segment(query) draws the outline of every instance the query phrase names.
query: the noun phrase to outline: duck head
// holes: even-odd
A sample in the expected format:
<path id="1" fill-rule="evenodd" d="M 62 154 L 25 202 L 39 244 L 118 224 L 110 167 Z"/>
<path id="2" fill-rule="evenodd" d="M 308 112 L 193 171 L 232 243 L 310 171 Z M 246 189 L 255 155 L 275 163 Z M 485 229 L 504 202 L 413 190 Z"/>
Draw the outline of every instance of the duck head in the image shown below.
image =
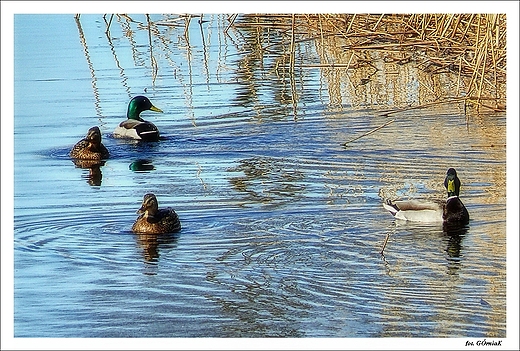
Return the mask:
<path id="1" fill-rule="evenodd" d="M 455 196 L 459 196 L 461 183 L 454 168 L 449 168 L 444 182 L 444 186 L 446 187 L 448 195 L 448 197 Z"/>
<path id="2" fill-rule="evenodd" d="M 140 117 L 140 113 L 146 110 L 149 110 L 157 112 L 163 112 L 162 110 L 154 106 L 147 97 L 143 96 L 136 96 L 129 102 L 127 114 L 127 118 L 142 121 Z"/>
<path id="3" fill-rule="evenodd" d="M 150 193 L 144 195 L 142 204 L 140 208 L 137 211 L 138 214 L 143 214 L 148 217 L 154 217 L 158 210 L 158 203 L 155 195 Z"/>
<path id="4" fill-rule="evenodd" d="M 91 143 L 91 144 L 98 145 L 101 143 L 101 133 L 99 127 L 95 126 L 91 128 L 88 131 L 85 139 Z"/>

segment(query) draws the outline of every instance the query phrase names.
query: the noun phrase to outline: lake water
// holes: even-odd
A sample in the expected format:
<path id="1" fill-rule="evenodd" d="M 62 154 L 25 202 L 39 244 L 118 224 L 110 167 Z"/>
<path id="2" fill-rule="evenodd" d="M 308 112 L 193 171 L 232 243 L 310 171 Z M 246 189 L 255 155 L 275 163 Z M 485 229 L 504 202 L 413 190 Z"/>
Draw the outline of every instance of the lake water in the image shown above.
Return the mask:
<path id="1" fill-rule="evenodd" d="M 368 83 L 359 79 L 360 71 L 319 67 L 322 48 L 312 41 L 299 42 L 292 71 L 275 30 L 270 36 L 245 27 L 228 28 L 227 15 L 194 17 L 185 29 L 185 19 L 164 15 L 151 15 L 152 31 L 145 16 L 113 17 L 108 36 L 102 15 L 16 15 L 15 19 L 14 148 L 14 337 L 298 337 L 369 338 L 400 337 L 457 338 L 506 338 L 506 113 L 475 112 L 455 102 L 384 116 L 384 112 L 407 103 L 416 105 L 422 97 L 421 71 L 412 65 L 385 65 Z M 445 197 L 443 182 L 447 168 L 456 167 L 462 182 L 461 198 L 472 216 L 469 225 L 457 233 L 443 231 L 442 226 L 397 223 L 382 207 L 382 198 Z M 128 101 L 135 95 L 145 95 L 165 113 L 144 112 L 143 117 L 158 125 L 163 139 L 155 143 L 139 143 L 111 138 L 112 131 L 125 116 Z M 184 227 L 180 233 L 156 237 L 134 235 L 130 229 L 146 192 L 156 193 L 160 206 L 175 208 Z M 111 156 L 94 177 L 68 159 L 69 148 L 97 124 Z M 342 146 L 347 142 L 391 121 L 385 128 Z M 435 76 L 438 85 L 451 86 L 447 77 Z M 388 235 L 384 256 L 380 253 Z"/>

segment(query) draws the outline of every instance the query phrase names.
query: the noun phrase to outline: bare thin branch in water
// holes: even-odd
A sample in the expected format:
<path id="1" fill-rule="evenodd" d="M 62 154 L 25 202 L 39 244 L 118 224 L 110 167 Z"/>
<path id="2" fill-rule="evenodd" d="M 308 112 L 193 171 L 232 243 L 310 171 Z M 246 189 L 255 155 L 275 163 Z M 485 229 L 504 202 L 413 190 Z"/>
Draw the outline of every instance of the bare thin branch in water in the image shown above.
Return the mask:
<path id="1" fill-rule="evenodd" d="M 387 235 L 383 244 L 383 246 L 380 252 L 381 255 L 384 255 L 384 250 L 386 246 L 389 239 L 390 234 L 387 234 Z"/>
<path id="2" fill-rule="evenodd" d="M 396 120 L 394 119 L 393 119 L 378 127 L 360 136 L 350 140 L 344 143 L 343 146 L 345 146 L 350 143 L 361 138 L 371 134 L 394 122 Z"/>

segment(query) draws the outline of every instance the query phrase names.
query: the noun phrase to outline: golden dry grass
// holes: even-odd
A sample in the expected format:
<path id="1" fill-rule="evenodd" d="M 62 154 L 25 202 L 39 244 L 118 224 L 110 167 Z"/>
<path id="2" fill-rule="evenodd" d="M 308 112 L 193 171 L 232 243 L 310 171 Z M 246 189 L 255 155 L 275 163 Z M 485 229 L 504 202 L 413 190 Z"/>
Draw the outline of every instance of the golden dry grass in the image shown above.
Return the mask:
<path id="1" fill-rule="evenodd" d="M 296 43 L 312 40 L 322 42 L 321 49 L 335 42 L 336 50 L 334 55 L 320 55 L 321 59 L 320 67 L 345 67 L 353 69 L 371 64 L 369 55 L 363 54 L 372 51 L 381 51 L 391 54 L 384 57 L 402 65 L 414 61 L 420 69 L 432 75 L 447 72 L 457 76 L 457 87 L 450 98 L 455 98 L 480 107 L 485 107 L 498 111 L 504 110 L 506 102 L 506 14 L 302 14 L 262 14 L 252 15 L 229 16 L 230 26 L 239 29 L 252 28 L 265 31 L 277 31 L 284 39 L 285 48 L 282 52 L 289 55 L 289 66 L 294 70 L 294 48 Z"/>

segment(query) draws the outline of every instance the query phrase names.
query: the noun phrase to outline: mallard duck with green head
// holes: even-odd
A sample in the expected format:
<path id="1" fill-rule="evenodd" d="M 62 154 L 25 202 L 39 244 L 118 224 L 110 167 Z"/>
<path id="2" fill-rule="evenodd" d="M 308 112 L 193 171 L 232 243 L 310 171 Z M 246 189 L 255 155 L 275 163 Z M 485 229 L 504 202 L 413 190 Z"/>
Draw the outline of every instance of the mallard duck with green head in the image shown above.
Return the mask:
<path id="1" fill-rule="evenodd" d="M 95 126 L 88 130 L 86 137 L 75 144 L 71 150 L 69 154 L 71 158 L 75 159 L 84 160 L 95 160 L 95 161 L 109 158 L 109 153 L 105 146 L 101 143 L 101 133 L 99 127 Z"/>
<path id="2" fill-rule="evenodd" d="M 181 230 L 181 224 L 178 216 L 172 208 L 167 208 L 159 209 L 157 199 L 155 195 L 150 193 L 144 195 L 141 207 L 137 211 L 140 215 L 132 226 L 132 230 L 134 233 L 145 234 L 164 234 L 177 232 Z"/>
<path id="3" fill-rule="evenodd" d="M 467 224 L 469 221 L 469 213 L 459 197 L 461 183 L 454 168 L 449 168 L 444 182 L 448 195 L 447 201 L 419 200 L 409 200 L 395 201 L 387 200 L 383 203 L 383 207 L 389 211 L 395 218 L 408 221 L 417 222 L 438 222 L 452 224 Z"/>
<path id="4" fill-rule="evenodd" d="M 136 96 L 128 103 L 127 119 L 119 124 L 115 129 L 113 133 L 114 137 L 121 138 L 128 138 L 146 141 L 159 141 L 159 130 L 153 123 L 143 120 L 140 116 L 141 112 L 148 110 L 162 113 L 163 111 L 153 105 L 147 97 L 143 96 Z"/>

